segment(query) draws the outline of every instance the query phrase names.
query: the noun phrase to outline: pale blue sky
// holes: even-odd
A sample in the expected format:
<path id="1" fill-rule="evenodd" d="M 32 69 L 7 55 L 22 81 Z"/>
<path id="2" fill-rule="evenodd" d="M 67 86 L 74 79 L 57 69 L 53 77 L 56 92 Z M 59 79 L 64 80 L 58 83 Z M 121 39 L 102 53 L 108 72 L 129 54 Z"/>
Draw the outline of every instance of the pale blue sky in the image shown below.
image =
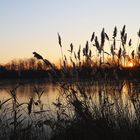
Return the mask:
<path id="1" fill-rule="evenodd" d="M 85 41 L 89 39 L 93 31 L 99 33 L 104 26 L 108 34 L 112 36 L 112 31 L 115 25 L 120 29 L 124 24 L 127 25 L 127 30 L 129 34 L 135 41 L 136 34 L 140 26 L 140 0 L 0 0 L 0 63 L 7 62 L 14 58 L 27 58 L 32 57 L 32 52 L 37 51 L 44 55 L 44 56 L 52 61 L 57 61 L 60 57 L 60 52 L 58 44 L 57 36 L 57 32 L 60 32 L 64 44 L 68 49 L 68 45 L 72 42 L 78 46 L 78 44 L 84 44 Z"/>

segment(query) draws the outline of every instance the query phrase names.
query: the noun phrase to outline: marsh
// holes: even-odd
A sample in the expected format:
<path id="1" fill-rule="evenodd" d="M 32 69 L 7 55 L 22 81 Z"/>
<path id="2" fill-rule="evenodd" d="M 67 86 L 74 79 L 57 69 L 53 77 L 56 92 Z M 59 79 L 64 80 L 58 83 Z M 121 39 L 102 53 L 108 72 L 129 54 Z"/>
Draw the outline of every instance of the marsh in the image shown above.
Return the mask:
<path id="1" fill-rule="evenodd" d="M 140 99 L 139 95 L 140 89 L 140 81 L 89 81 L 61 82 L 51 83 L 47 81 L 35 81 L 21 80 L 19 81 L 4 81 L 0 82 L 1 119 L 2 121 L 0 125 L 1 129 L 0 137 L 8 139 L 12 137 L 17 139 L 21 138 L 26 139 L 84 139 L 88 138 L 92 136 L 96 139 L 101 139 L 101 135 L 109 139 L 110 135 L 114 139 L 122 138 L 127 139 L 128 137 L 136 139 L 139 138 L 140 126 L 139 128 L 140 116 L 139 112 L 140 106 Z M 124 131 L 127 135 L 122 134 Z M 82 135 L 80 134 L 82 131 Z"/>

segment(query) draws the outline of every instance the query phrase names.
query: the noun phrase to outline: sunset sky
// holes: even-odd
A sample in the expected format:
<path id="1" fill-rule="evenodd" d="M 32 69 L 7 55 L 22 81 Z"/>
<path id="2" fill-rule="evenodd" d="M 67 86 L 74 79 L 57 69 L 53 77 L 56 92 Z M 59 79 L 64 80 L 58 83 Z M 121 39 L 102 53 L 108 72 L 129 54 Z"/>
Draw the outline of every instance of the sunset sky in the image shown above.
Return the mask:
<path id="1" fill-rule="evenodd" d="M 43 55 L 46 58 L 56 63 L 60 57 L 60 53 L 57 36 L 57 32 L 59 32 L 62 38 L 63 44 L 67 50 L 72 41 L 76 48 L 80 44 L 84 45 L 86 40 L 89 40 L 92 33 L 94 30 L 98 35 L 104 26 L 106 31 L 111 37 L 114 26 L 117 26 L 120 31 L 122 26 L 126 24 L 128 33 L 133 39 L 133 43 L 135 44 L 137 36 L 137 32 L 140 26 L 140 0 L 0 0 L 0 63 L 5 63 L 15 58 L 29 58 L 33 56 L 31 52 L 36 51 Z"/>

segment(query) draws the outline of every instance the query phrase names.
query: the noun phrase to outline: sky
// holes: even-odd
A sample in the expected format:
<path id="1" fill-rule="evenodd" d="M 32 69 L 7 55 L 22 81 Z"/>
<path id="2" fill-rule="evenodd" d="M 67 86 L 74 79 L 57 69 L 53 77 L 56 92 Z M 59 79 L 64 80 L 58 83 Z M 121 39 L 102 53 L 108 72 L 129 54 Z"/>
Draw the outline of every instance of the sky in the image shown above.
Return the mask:
<path id="1" fill-rule="evenodd" d="M 65 51 L 69 48 L 69 44 L 73 43 L 76 48 L 80 44 L 84 45 L 86 41 L 90 39 L 92 32 L 95 31 L 98 35 L 104 26 L 106 31 L 111 37 L 114 26 L 117 26 L 120 31 L 122 26 L 126 24 L 128 34 L 130 35 L 134 43 L 136 43 L 137 32 L 140 27 L 140 0 L 0 0 L 0 63 L 6 63 L 15 58 L 17 59 L 22 58 L 28 58 L 33 57 L 32 52 L 35 51 L 41 54 L 46 58 L 52 61 L 57 63 L 61 55 L 60 49 L 58 43 L 57 32 L 59 32 L 61 36 L 63 45 L 66 49 Z"/>

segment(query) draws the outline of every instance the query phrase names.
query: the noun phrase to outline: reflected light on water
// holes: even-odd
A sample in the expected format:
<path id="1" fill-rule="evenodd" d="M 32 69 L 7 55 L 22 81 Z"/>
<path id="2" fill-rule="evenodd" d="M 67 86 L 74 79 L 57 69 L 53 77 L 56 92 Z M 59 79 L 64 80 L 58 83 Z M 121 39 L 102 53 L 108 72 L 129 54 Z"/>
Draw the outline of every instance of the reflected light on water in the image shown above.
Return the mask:
<path id="1" fill-rule="evenodd" d="M 88 83 L 81 83 L 79 84 L 86 93 L 88 97 L 90 95 L 93 100 L 94 103 L 98 105 L 100 105 L 102 102 L 105 96 L 108 97 L 112 104 L 116 102 L 115 98 L 117 98 L 117 102 L 124 107 L 127 103 L 129 106 L 129 108 L 133 113 L 134 111 L 133 105 L 130 99 L 130 97 L 132 93 L 131 89 L 133 86 L 133 84 L 129 82 L 126 81 L 122 82 L 121 81 L 118 83 L 104 83 L 96 82 L 92 85 L 89 86 Z M 61 96 L 61 95 L 64 91 L 65 90 L 61 89 L 59 85 L 47 84 L 49 83 L 37 84 L 36 86 L 40 87 L 43 89 L 45 89 L 44 92 L 40 98 L 39 97 L 34 91 L 34 84 L 28 83 L 29 84 L 24 84 L 24 86 L 20 86 L 17 90 L 17 101 L 20 103 L 29 103 L 30 99 L 33 98 L 36 103 L 39 100 L 40 100 L 42 104 L 43 104 L 44 109 L 55 110 L 55 106 L 53 104 L 60 95 L 61 97 L 61 103 L 66 103 L 66 99 L 65 96 Z M 7 99 L 11 98 L 10 91 L 15 86 L 6 84 L 4 85 L 0 85 L 0 101 L 4 101 Z M 72 87 L 77 88 L 73 83 Z M 79 95 L 77 96 L 80 96 L 80 93 L 78 93 Z"/>

